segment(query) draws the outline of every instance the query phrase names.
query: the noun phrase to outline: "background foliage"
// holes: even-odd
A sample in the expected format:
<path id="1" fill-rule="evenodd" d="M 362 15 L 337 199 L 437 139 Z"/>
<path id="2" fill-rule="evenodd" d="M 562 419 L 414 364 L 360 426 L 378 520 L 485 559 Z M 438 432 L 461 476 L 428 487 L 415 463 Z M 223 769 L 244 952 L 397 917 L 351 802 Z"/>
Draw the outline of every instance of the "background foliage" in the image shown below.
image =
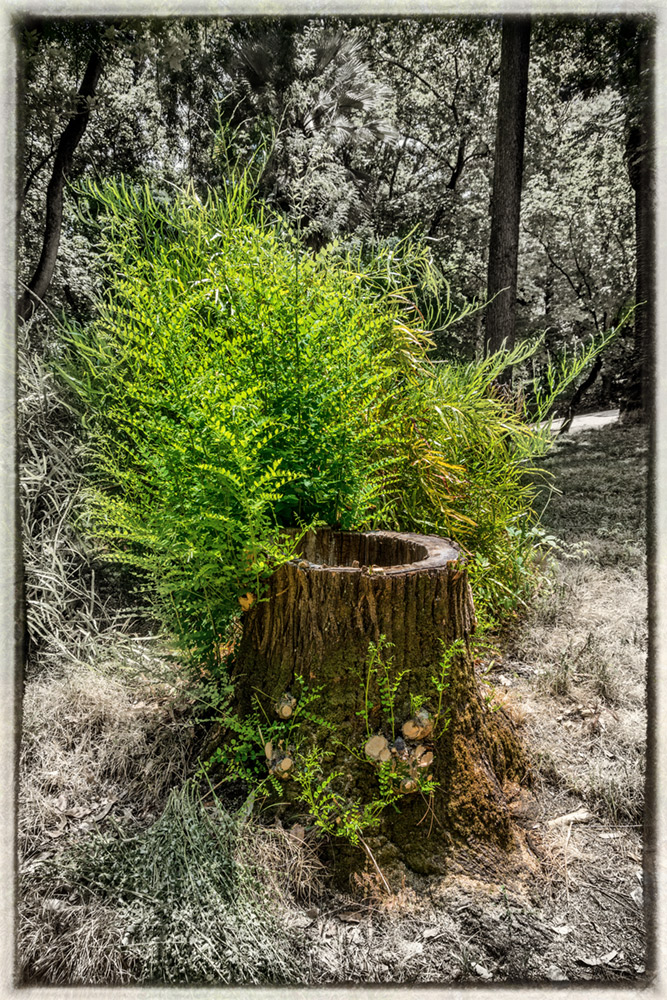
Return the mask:
<path id="1" fill-rule="evenodd" d="M 479 586 L 496 607 L 520 594 L 528 563 L 516 554 L 533 546 L 525 471 L 530 462 L 514 450 L 524 435 L 519 414 L 490 391 L 494 376 L 465 366 L 482 353 L 484 313 L 469 309 L 452 325 L 450 311 L 485 294 L 500 32 L 497 18 L 180 19 L 99 21 L 31 20 L 19 28 L 24 90 L 19 278 L 26 282 L 39 254 L 45 192 L 58 138 L 70 117 L 91 44 L 104 48 L 104 70 L 89 123 L 72 161 L 57 265 L 46 305 L 86 326 L 96 315 L 93 340 L 119 316 L 103 289 L 119 259 L 100 266 L 100 233 L 80 211 L 82 179 L 151 186 L 155 217 L 148 228 L 166 248 L 140 249 L 169 321 L 183 308 L 172 363 L 225 308 L 246 307 L 254 327 L 236 340 L 237 360 L 246 374 L 273 337 L 282 359 L 274 368 L 271 396 L 242 402 L 230 473 L 253 484 L 253 514 L 235 545 L 252 549 L 268 523 L 287 525 L 313 518 L 358 525 L 383 521 L 396 527 L 438 526 L 475 552 Z M 637 113 L 628 70 L 630 56 L 623 19 L 566 21 L 545 17 L 534 22 L 530 70 L 519 276 L 519 338 L 546 335 L 517 376 L 525 379 L 614 326 L 632 299 L 635 266 L 632 191 L 624 158 L 629 129 Z M 178 184 L 206 203 L 212 187 L 224 205 L 233 163 L 251 160 L 261 167 L 253 195 L 286 220 L 275 229 L 274 277 L 265 302 L 250 283 L 247 256 L 237 260 L 247 281 L 230 285 L 228 306 L 208 302 L 204 285 L 177 303 L 179 268 L 192 275 L 195 262 L 166 247 L 176 233 L 160 215 Z M 407 286 L 418 313 L 405 313 L 409 329 L 431 332 L 435 358 L 458 362 L 420 381 L 403 361 L 387 394 L 389 361 L 401 347 L 368 326 L 360 341 L 352 333 L 354 310 L 339 305 L 346 278 L 324 278 L 325 260 L 309 257 L 320 250 L 365 278 L 358 305 Z M 150 431 L 187 449 L 154 472 L 163 485 L 167 479 L 219 502 L 221 475 L 181 460 L 191 446 L 175 414 L 203 414 L 206 404 L 182 393 L 176 407 L 159 374 L 163 358 L 150 374 L 151 388 L 165 395 L 161 423 Z M 364 357 L 373 356 L 382 371 L 358 370 L 347 394 L 336 396 L 349 373 L 336 363 L 325 371 L 314 361 L 326 335 L 300 322 L 298 311 L 323 310 L 326 301 Z M 27 568 L 27 588 L 35 609 L 50 585 L 36 553 L 63 538 L 59 519 L 27 497 L 23 524 L 36 556 Z M 616 403 L 631 363 L 632 327 L 628 323 L 604 355 L 600 377 L 588 396 L 593 407 Z M 63 356 L 60 334 L 48 311 L 42 310 L 25 331 L 23 372 Z M 155 315 L 139 300 L 137 243 L 128 218 L 113 234 L 129 272 L 122 293 L 136 310 L 139 335 L 144 337 Z M 97 600 L 89 548 L 74 540 L 68 552 L 69 576 L 82 575 L 68 613 L 86 613 Z M 45 461 L 53 488 L 66 467 L 52 461 L 47 445 L 23 447 L 23 461 L 38 484 Z M 311 301 L 297 303 L 293 290 L 297 270 L 315 277 Z M 201 377 L 216 403 L 223 383 L 185 368 L 183 386 Z M 156 485 L 142 498 L 143 509 L 162 510 L 168 494 Z M 254 555 L 254 570 L 234 571 L 235 587 L 249 587 L 264 563 Z M 398 384 L 409 385 L 409 408 L 388 412 Z M 266 261 L 269 245 L 249 221 L 249 239 Z M 195 465 L 204 466 L 213 441 L 200 439 Z M 182 530 L 178 561 L 192 551 L 192 536 Z M 145 406 L 137 397 L 130 437 L 137 443 L 137 416 Z M 368 483 L 361 483 L 367 449 L 374 454 Z M 406 234 L 421 247 L 412 260 L 405 256 Z M 36 642 L 50 627 L 41 619 L 30 626 Z M 216 282 L 220 270 L 207 264 L 201 277 Z M 269 449 L 282 463 L 272 473 L 265 462 Z M 299 368 L 300 393 L 285 393 Z M 199 566 L 205 586 L 210 545 Z M 266 331 L 268 313 L 276 313 L 277 331 Z M 78 434 L 61 411 L 63 432 Z M 386 309 L 394 319 L 400 308 L 397 298 Z M 112 381 L 96 400 L 104 406 Z"/>

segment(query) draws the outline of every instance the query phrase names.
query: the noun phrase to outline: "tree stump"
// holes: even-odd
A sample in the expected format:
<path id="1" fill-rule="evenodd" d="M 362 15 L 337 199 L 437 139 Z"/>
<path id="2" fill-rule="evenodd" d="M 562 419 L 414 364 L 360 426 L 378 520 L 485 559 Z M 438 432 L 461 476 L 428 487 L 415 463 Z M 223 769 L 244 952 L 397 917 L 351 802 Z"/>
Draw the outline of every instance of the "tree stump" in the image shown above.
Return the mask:
<path id="1" fill-rule="evenodd" d="M 378 797 L 378 769 L 393 769 L 400 792 L 396 808 L 386 807 L 375 832 L 365 837 L 383 868 L 399 860 L 420 873 L 445 872 L 447 856 L 456 844 L 478 839 L 507 849 L 513 842 L 513 826 L 502 786 L 506 779 L 522 780 L 526 774 L 525 759 L 510 722 L 501 711 L 493 711 L 481 695 L 468 642 L 475 627 L 472 593 L 458 547 L 441 537 L 380 531 L 357 533 L 322 529 L 302 539 L 300 557 L 281 566 L 270 579 L 267 596 L 243 613 L 243 634 L 235 659 L 234 675 L 240 713 L 249 714 L 254 692 L 266 713 L 282 719 L 298 705 L 299 677 L 310 686 L 323 687 L 312 708 L 329 726 L 310 726 L 307 738 L 327 752 L 325 772 L 337 771 L 334 786 L 346 802 L 362 804 Z M 388 710 L 379 695 L 376 676 L 368 686 L 369 643 L 378 644 L 382 635 L 387 641 L 380 658 L 390 663 L 390 680 L 404 672 Z M 291 780 L 299 758 L 289 751 L 288 778 L 281 787 L 294 804 L 298 798 L 298 783 Z M 338 850 L 338 858 L 345 854 L 353 868 L 352 853 Z M 429 774 L 436 788 L 426 795 Z"/>

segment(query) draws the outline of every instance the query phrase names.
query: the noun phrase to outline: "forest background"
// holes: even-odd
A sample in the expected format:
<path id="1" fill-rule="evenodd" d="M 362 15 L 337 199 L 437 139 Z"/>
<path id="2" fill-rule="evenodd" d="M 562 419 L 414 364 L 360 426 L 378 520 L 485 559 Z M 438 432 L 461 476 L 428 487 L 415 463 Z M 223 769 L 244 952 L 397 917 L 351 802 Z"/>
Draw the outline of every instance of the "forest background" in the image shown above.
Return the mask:
<path id="1" fill-rule="evenodd" d="M 493 19 L 308 21 L 144 21 L 104 23 L 34 22 L 22 27 L 25 111 L 18 210 L 21 288 L 34 284 L 41 258 L 49 257 L 49 217 L 43 213 L 57 184 L 61 138 L 73 113 L 86 125 L 68 155 L 62 217 L 44 308 L 32 315 L 34 298 L 22 294 L 24 371 L 37 385 L 60 352 L 52 316 L 66 314 L 84 325 L 92 318 L 101 281 L 95 235 L 78 210 L 77 183 L 124 176 L 169 200 L 177 187 L 225 189 L 230 165 L 262 159 L 258 195 L 297 229 L 306 247 L 315 251 L 332 242 L 354 253 L 369 247 L 389 261 L 403 236 L 417 237 L 429 248 L 438 278 L 416 303 L 433 321 L 436 361 L 458 363 L 484 357 L 486 312 L 480 310 L 450 328 L 446 310 L 486 296 L 500 60 L 500 22 Z M 636 219 L 641 210 L 641 181 L 636 170 L 644 148 L 641 133 L 641 25 L 613 18 L 562 22 L 536 19 L 532 26 L 514 338 L 519 344 L 543 333 L 542 347 L 518 377 L 539 373 L 615 327 L 636 300 L 646 244 L 637 241 Z M 587 390 L 577 405 L 595 409 L 617 406 L 640 417 L 646 394 L 648 337 L 628 321 L 579 384 Z M 59 400 L 52 396 L 38 418 L 70 434 Z M 73 544 L 67 554 L 85 588 L 92 582 L 86 554 Z M 49 611 L 28 640 L 33 654 L 53 631 Z M 60 482 L 78 474 L 76 455 Z M 48 596 L 36 603 L 60 614 Z M 46 458 L 33 452 L 28 458 L 39 468 Z M 96 38 L 96 61 L 90 54 L 90 37 Z"/>
<path id="2" fill-rule="evenodd" d="M 88 58 L 90 34 L 72 21 L 24 28 L 22 189 L 19 193 L 21 281 L 29 284 L 43 248 L 45 197 L 62 128 L 72 110 L 86 104 L 81 136 L 71 137 L 67 178 L 123 176 L 168 192 L 170 185 L 220 186 L 230 157 L 245 160 L 265 142 L 271 146 L 258 195 L 299 225 L 305 243 L 315 248 L 335 239 L 358 245 L 397 241 L 408 233 L 426 238 L 442 276 L 456 297 L 471 301 L 486 296 L 499 71 L 499 20 L 479 19 L 324 22 L 311 21 L 180 21 L 90 26 L 100 37 L 99 54 Z M 640 108 L 645 99 L 640 73 L 644 30 L 628 20 L 536 20 L 532 28 L 522 192 L 516 334 L 519 339 L 545 331 L 544 354 L 553 355 L 614 324 L 635 295 L 637 275 L 634 225 L 642 147 Z M 93 272 L 91 250 L 73 213 L 75 200 L 68 198 L 49 304 L 85 317 Z M 589 406 L 631 401 L 632 325 L 603 363 L 596 385 L 586 391 Z M 436 341 L 441 358 L 473 357 L 484 352 L 483 312 Z M 24 298 L 20 313 L 30 313 L 30 298 Z M 233 144 L 221 147 L 223 129 Z"/>

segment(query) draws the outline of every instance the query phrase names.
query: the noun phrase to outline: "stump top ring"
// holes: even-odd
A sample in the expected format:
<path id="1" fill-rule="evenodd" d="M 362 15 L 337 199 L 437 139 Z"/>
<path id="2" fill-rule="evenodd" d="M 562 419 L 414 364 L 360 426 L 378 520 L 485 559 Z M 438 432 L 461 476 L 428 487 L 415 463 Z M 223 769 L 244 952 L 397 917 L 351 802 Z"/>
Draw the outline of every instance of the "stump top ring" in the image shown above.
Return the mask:
<path id="1" fill-rule="evenodd" d="M 348 532 L 324 528 L 306 534 L 300 544 L 298 561 L 306 561 L 308 571 L 328 573 L 361 574 L 377 572 L 378 577 L 420 573 L 441 569 L 461 557 L 461 551 L 451 540 L 438 536 L 388 531 Z"/>

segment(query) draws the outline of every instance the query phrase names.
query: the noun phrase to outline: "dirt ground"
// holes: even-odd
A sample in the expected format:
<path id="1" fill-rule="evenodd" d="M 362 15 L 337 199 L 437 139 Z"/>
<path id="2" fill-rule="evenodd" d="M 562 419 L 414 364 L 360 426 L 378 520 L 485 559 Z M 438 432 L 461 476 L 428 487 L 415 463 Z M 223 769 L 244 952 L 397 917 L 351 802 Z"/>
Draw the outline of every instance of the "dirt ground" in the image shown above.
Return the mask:
<path id="1" fill-rule="evenodd" d="M 159 977 L 172 982 L 289 983 L 612 982 L 641 984 L 647 980 L 642 855 L 643 780 L 645 747 L 646 573 L 644 539 L 647 448 L 641 429 L 610 426 L 562 438 L 544 465 L 554 473 L 561 493 L 552 497 L 543 521 L 558 543 L 544 555 L 549 568 L 533 606 L 478 668 L 491 696 L 513 720 L 533 760 L 533 785 L 531 793 L 514 791 L 513 806 L 532 865 L 490 878 L 494 859 L 476 854 L 444 878 L 409 877 L 400 891 L 388 897 L 370 875 L 349 897 L 330 891 L 310 832 L 250 829 L 233 849 L 236 873 L 261 865 L 264 895 L 225 916 L 223 904 L 189 916 L 187 939 L 174 929 L 184 911 L 183 886 L 163 890 L 159 900 L 123 902 L 123 890 L 109 891 L 70 855 L 73 845 L 121 843 L 120 830 L 136 831 L 117 855 L 121 866 L 139 865 L 129 884 L 136 896 L 147 869 L 169 868 L 178 849 L 174 832 L 159 825 L 166 795 L 192 769 L 192 708 L 168 679 L 154 680 L 150 648 L 139 649 L 133 661 L 99 670 L 70 666 L 29 679 L 25 694 L 19 841 L 23 849 L 20 945 L 24 977 L 31 982 L 119 983 Z M 210 861 L 192 845 L 193 815 L 183 806 L 171 825 L 182 822 L 192 903 L 215 898 Z M 258 944 L 259 927 L 269 909 L 275 923 Z M 242 950 L 244 927 L 253 953 Z M 274 949 L 264 961 L 257 948 Z"/>

